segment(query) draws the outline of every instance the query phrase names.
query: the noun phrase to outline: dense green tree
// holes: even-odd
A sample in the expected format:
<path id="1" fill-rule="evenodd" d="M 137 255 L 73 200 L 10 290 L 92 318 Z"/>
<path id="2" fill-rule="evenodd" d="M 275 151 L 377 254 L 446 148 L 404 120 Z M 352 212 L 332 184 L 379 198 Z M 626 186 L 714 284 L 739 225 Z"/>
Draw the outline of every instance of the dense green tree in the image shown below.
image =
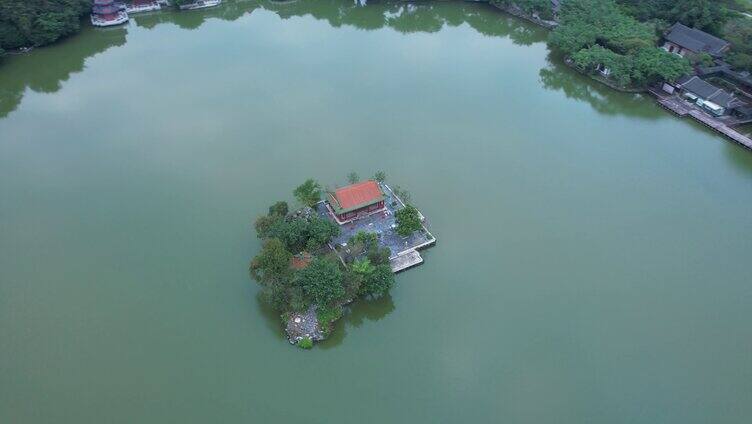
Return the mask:
<path id="1" fill-rule="evenodd" d="M 289 208 L 287 202 L 283 201 L 279 201 L 269 207 L 269 216 L 277 215 L 276 216 L 284 217 L 289 213 Z"/>
<path id="2" fill-rule="evenodd" d="M 639 22 L 633 18 L 621 12 L 613 0 L 569 0 L 562 3 L 560 15 L 561 24 L 552 33 L 550 39 L 552 44 L 570 56 L 580 50 L 598 44 L 620 54 L 625 54 L 642 48 L 655 46 L 657 39 L 653 26 Z"/>
<path id="3" fill-rule="evenodd" d="M 268 233 L 270 237 L 274 237 L 280 239 L 291 252 L 298 252 L 304 249 L 308 240 L 308 222 L 304 219 L 298 218 L 289 220 L 281 219 L 276 221 L 269 229 Z"/>
<path id="4" fill-rule="evenodd" d="M 317 217 L 313 217 L 308 221 L 306 248 L 310 251 L 317 249 L 330 241 L 334 237 L 338 236 L 340 233 L 340 227 L 336 224 L 329 220 Z"/>
<path id="5" fill-rule="evenodd" d="M 721 5 L 730 11 L 736 11 L 741 12 L 752 13 L 752 0 L 718 0 Z"/>
<path id="6" fill-rule="evenodd" d="M 355 236 L 351 237 L 348 241 L 351 247 L 355 248 L 361 251 L 361 252 L 371 248 L 377 246 L 378 240 L 378 235 L 373 232 L 359 231 Z"/>
<path id="7" fill-rule="evenodd" d="M 697 28 L 708 31 L 712 33 L 718 33 L 727 17 L 725 12 L 716 0 L 674 0 L 669 2 L 665 2 L 666 11 L 658 16 L 670 22 L 680 22 L 688 26 Z"/>
<path id="8" fill-rule="evenodd" d="M 303 204 L 311 207 L 320 201 L 321 195 L 321 188 L 320 184 L 313 179 L 309 179 L 295 189 L 293 193 L 296 198 Z"/>
<path id="9" fill-rule="evenodd" d="M 388 264 L 391 253 L 390 249 L 387 247 L 377 247 L 374 249 L 369 249 L 367 256 L 370 262 L 375 265 Z"/>
<path id="10" fill-rule="evenodd" d="M 257 218 L 254 225 L 258 238 L 263 239 L 270 237 L 271 231 L 275 226 L 278 222 L 283 220 L 280 216 L 276 215 L 262 215 Z"/>
<path id="11" fill-rule="evenodd" d="M 331 238 L 338 236 L 340 230 L 338 226 L 329 220 L 314 216 L 309 219 L 302 218 L 288 219 L 280 219 L 273 215 L 269 219 L 275 219 L 266 229 L 265 236 L 278 238 L 285 244 L 290 251 L 297 252 L 306 249 L 310 251 L 317 249 L 328 242 Z"/>
<path id="12" fill-rule="evenodd" d="M 378 265 L 388 263 L 391 255 L 391 250 L 387 247 L 379 247 L 378 241 L 379 239 L 378 234 L 371 232 L 364 232 L 359 232 L 348 240 L 349 249 L 351 253 L 350 258 L 355 260 L 352 262 L 357 262 L 364 254 L 372 265 Z"/>
<path id="13" fill-rule="evenodd" d="M 690 63 L 694 66 L 708 67 L 714 65 L 714 58 L 709 54 L 704 52 L 697 54 L 687 54 L 686 56 Z"/>
<path id="14" fill-rule="evenodd" d="M 361 275 L 366 276 L 373 272 L 375 268 L 368 259 L 357 259 L 351 264 L 351 268 L 353 272 Z"/>
<path id="15" fill-rule="evenodd" d="M 420 219 L 418 210 L 414 207 L 408 204 L 407 206 L 399 210 L 395 214 L 397 225 L 397 233 L 403 236 L 407 236 L 423 227 Z"/>
<path id="16" fill-rule="evenodd" d="M 362 274 L 354 272 L 350 269 L 344 275 L 344 285 L 346 293 L 345 297 L 350 298 L 354 298 L 360 295 L 360 288 L 363 283 L 364 277 Z"/>
<path id="17" fill-rule="evenodd" d="M 30 46 L 42 46 L 53 42 L 62 37 L 75 33 L 80 29 L 81 17 L 89 13 L 91 9 L 91 0 L 1 0 L 0 5 L 0 49 L 13 49 Z"/>
<path id="18" fill-rule="evenodd" d="M 383 171 L 377 171 L 374 175 L 374 180 L 379 181 L 377 182 L 382 183 L 386 181 L 387 176 L 385 172 Z"/>
<path id="19" fill-rule="evenodd" d="M 692 70 L 687 60 L 666 52 L 656 46 L 657 39 L 654 26 L 640 22 L 624 13 L 612 0 L 569 0 L 563 4 L 561 12 L 561 24 L 551 35 L 552 44 L 569 56 L 579 68 L 593 72 L 597 69 L 609 68 L 610 78 L 620 86 L 643 86 L 660 81 L 673 81 Z"/>
<path id="20" fill-rule="evenodd" d="M 650 84 L 662 81 L 667 81 L 674 82 L 682 76 L 688 74 L 691 70 L 688 60 L 673 54 L 667 52 L 660 48 L 647 48 L 638 50 L 634 56 L 632 75 L 633 79 L 640 85 Z"/>
<path id="21" fill-rule="evenodd" d="M 350 184 L 354 184 L 360 181 L 360 179 L 359 175 L 355 172 L 353 171 L 348 174 L 347 179 Z"/>
<path id="22" fill-rule="evenodd" d="M 395 277 L 389 265 L 384 264 L 373 267 L 368 274 L 364 275 L 363 281 L 360 287 L 360 295 L 379 297 L 387 294 L 394 284 Z"/>
<path id="23" fill-rule="evenodd" d="M 280 282 L 288 276 L 290 269 L 290 263 L 292 255 L 285 247 L 279 239 L 273 238 L 265 241 L 261 251 L 251 262 L 250 269 L 252 277 L 261 284 L 268 285 Z"/>
<path id="24" fill-rule="evenodd" d="M 608 68 L 611 72 L 611 77 L 621 85 L 625 86 L 630 84 L 632 80 L 629 63 L 629 59 L 623 55 L 620 55 L 608 49 L 596 44 L 587 48 L 582 49 L 574 53 L 571 57 L 574 62 L 579 68 L 591 71 L 596 70 L 599 66 Z"/>
<path id="25" fill-rule="evenodd" d="M 620 55 L 599 45 L 596 45 L 582 50 L 572 55 L 572 59 L 576 65 L 582 69 L 592 71 L 599 67 L 607 67 L 611 72 L 610 77 L 619 84 L 623 86 L 634 85 L 644 85 L 662 81 L 674 81 L 692 70 L 687 60 L 676 55 L 670 54 L 659 48 L 648 48 L 640 49 L 630 56 Z"/>
<path id="26" fill-rule="evenodd" d="M 297 273 L 296 280 L 296 285 L 301 286 L 308 300 L 320 307 L 326 307 L 331 305 L 336 301 L 342 299 L 346 292 L 343 283 L 343 275 L 337 263 L 323 258 L 315 258 L 307 267 Z"/>
<path id="27" fill-rule="evenodd" d="M 728 22 L 724 28 L 725 38 L 732 44 L 732 48 L 728 55 L 728 62 L 733 66 L 740 69 L 752 70 L 752 19 L 744 17 L 735 19 Z"/>
<path id="28" fill-rule="evenodd" d="M 661 20 L 671 24 L 679 22 L 691 27 L 695 27 L 718 35 L 721 28 L 728 16 L 728 12 L 719 1 L 715 0 L 617 0 L 625 12 L 641 21 L 656 20 Z"/>
<path id="29" fill-rule="evenodd" d="M 373 265 L 369 259 L 358 259 L 351 264 L 350 269 L 352 276 L 350 280 L 358 282 L 358 294 L 362 296 L 372 296 L 376 297 L 384 295 L 390 290 L 394 283 L 394 275 L 389 265 L 385 264 Z"/>

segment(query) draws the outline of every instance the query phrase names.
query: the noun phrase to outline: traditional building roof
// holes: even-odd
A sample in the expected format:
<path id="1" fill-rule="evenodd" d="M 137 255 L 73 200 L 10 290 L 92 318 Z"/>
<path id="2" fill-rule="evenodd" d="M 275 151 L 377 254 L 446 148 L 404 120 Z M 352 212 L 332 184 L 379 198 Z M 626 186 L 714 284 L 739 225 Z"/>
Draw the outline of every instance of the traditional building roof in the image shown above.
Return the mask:
<path id="1" fill-rule="evenodd" d="M 333 193 L 329 193 L 330 203 L 336 214 L 348 212 L 369 206 L 385 199 L 384 194 L 377 182 L 370 180 L 354 184 L 338 189 Z"/>
<path id="2" fill-rule="evenodd" d="M 123 9 L 122 4 L 118 4 L 113 0 L 94 0 L 92 7 L 92 13 L 96 15 L 105 15 L 116 14 Z"/>
<path id="3" fill-rule="evenodd" d="M 665 39 L 688 50 L 698 53 L 707 53 L 713 56 L 720 56 L 730 47 L 730 43 L 724 40 L 697 29 L 688 27 L 682 24 L 677 22 L 670 29 L 666 35 Z"/>
<path id="4" fill-rule="evenodd" d="M 725 108 L 733 107 L 741 104 L 741 102 L 732 94 L 718 87 L 707 82 L 696 76 L 685 76 L 677 82 L 682 88 L 695 94 L 702 98 Z"/>
<path id="5" fill-rule="evenodd" d="M 299 254 L 295 255 L 291 258 L 290 265 L 292 269 L 300 270 L 305 268 L 313 261 L 313 256 L 309 253 L 304 251 Z"/>

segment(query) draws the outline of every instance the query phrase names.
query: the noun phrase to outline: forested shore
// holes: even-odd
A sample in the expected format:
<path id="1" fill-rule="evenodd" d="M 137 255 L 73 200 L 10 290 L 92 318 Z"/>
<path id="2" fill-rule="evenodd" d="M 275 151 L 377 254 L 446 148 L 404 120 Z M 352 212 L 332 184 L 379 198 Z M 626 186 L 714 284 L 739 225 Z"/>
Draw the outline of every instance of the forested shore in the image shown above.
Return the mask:
<path id="1" fill-rule="evenodd" d="M 686 66 L 680 61 L 663 54 L 655 46 L 662 33 L 675 21 L 700 29 L 727 40 L 733 45 L 726 60 L 739 70 L 752 70 L 752 18 L 743 14 L 752 12 L 752 0 L 560 0 L 561 10 L 556 11 L 551 0 L 491 0 L 491 3 L 501 6 L 515 5 L 527 13 L 534 14 L 544 19 L 559 19 L 559 28 L 552 33 L 550 41 L 553 46 L 572 58 L 582 68 L 598 63 L 610 63 L 616 81 L 623 85 L 642 85 L 656 79 L 669 79 L 686 70 Z M 0 55 L 8 51 L 47 45 L 79 31 L 91 8 L 91 0 L 0 0 Z M 696 61 L 707 60 L 699 56 Z"/>
<path id="2" fill-rule="evenodd" d="M 52 43 L 62 38 L 78 32 L 83 24 L 82 18 L 88 15 L 91 9 L 91 0 L 0 0 L 0 55 L 4 52 L 23 48 L 44 46 Z"/>
<path id="3" fill-rule="evenodd" d="M 549 44 L 570 59 L 579 69 L 592 71 L 598 68 L 608 68 L 611 80 L 621 87 L 644 87 L 652 83 L 665 80 L 672 81 L 690 72 L 692 67 L 712 64 L 712 57 L 702 54 L 681 58 L 657 47 L 661 38 L 671 25 L 678 22 L 690 27 L 696 28 L 726 40 L 732 45 L 725 59 L 730 65 L 741 71 L 752 71 L 752 18 L 744 14 L 752 9 L 752 1 L 741 0 L 562 0 L 555 2 L 548 0 L 492 0 L 493 4 L 505 8 L 513 6 L 527 14 L 546 21 L 557 20 L 558 24 L 549 37 Z"/>

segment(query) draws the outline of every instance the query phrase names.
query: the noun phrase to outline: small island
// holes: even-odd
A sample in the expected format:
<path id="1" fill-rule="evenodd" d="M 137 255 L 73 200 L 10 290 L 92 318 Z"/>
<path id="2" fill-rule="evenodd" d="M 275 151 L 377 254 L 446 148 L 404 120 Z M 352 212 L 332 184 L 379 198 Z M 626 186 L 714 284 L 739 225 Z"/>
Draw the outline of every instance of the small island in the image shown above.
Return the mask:
<path id="1" fill-rule="evenodd" d="M 268 213 L 257 218 L 254 225 L 258 237 L 263 243 L 260 253 L 250 261 L 250 274 L 262 287 L 260 294 L 262 299 L 280 313 L 290 343 L 309 350 L 315 342 L 325 339 L 333 329 L 333 323 L 344 315 L 345 307 L 359 298 L 375 298 L 386 295 L 395 283 L 395 274 L 424 262 L 418 250 L 435 244 L 436 240 L 426 227 L 425 218 L 410 202 L 410 193 L 397 187 L 393 189 L 385 183 L 385 174 L 379 171 L 373 178 L 361 181 L 354 172 L 348 176 L 349 185 L 333 190 L 323 190 L 320 184 L 311 178 L 294 190 L 293 194 L 302 207 L 291 212 L 286 201 L 278 201 L 269 207 Z"/>

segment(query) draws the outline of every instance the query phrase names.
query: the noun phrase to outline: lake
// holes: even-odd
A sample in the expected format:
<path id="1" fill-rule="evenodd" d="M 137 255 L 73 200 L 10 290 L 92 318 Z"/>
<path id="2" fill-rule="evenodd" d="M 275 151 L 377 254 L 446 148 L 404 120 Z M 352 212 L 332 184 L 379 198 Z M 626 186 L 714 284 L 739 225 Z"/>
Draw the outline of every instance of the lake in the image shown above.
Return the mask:
<path id="1" fill-rule="evenodd" d="M 752 250 L 752 154 L 694 123 L 674 117 L 642 95 L 616 93 L 570 70 L 546 47 L 546 32 L 486 5 L 467 3 L 382 3 L 360 7 L 343 0 L 302 0 L 292 3 L 226 1 L 220 8 L 136 16 L 126 27 L 85 31 L 56 45 L 6 59 L 0 70 L 0 422 L 7 423 L 457 423 L 749 423 L 752 417 L 752 291 L 748 256 Z M 309 177 L 331 188 L 345 184 L 348 172 L 370 175 L 384 169 L 389 183 L 408 189 L 439 243 L 424 253 L 425 264 L 399 275 L 389 298 L 357 303 L 327 341 L 305 352 L 285 340 L 278 317 L 257 299 L 258 287 L 248 276 L 248 262 L 260 249 L 251 221 L 277 200 L 292 200 L 292 189 Z"/>

